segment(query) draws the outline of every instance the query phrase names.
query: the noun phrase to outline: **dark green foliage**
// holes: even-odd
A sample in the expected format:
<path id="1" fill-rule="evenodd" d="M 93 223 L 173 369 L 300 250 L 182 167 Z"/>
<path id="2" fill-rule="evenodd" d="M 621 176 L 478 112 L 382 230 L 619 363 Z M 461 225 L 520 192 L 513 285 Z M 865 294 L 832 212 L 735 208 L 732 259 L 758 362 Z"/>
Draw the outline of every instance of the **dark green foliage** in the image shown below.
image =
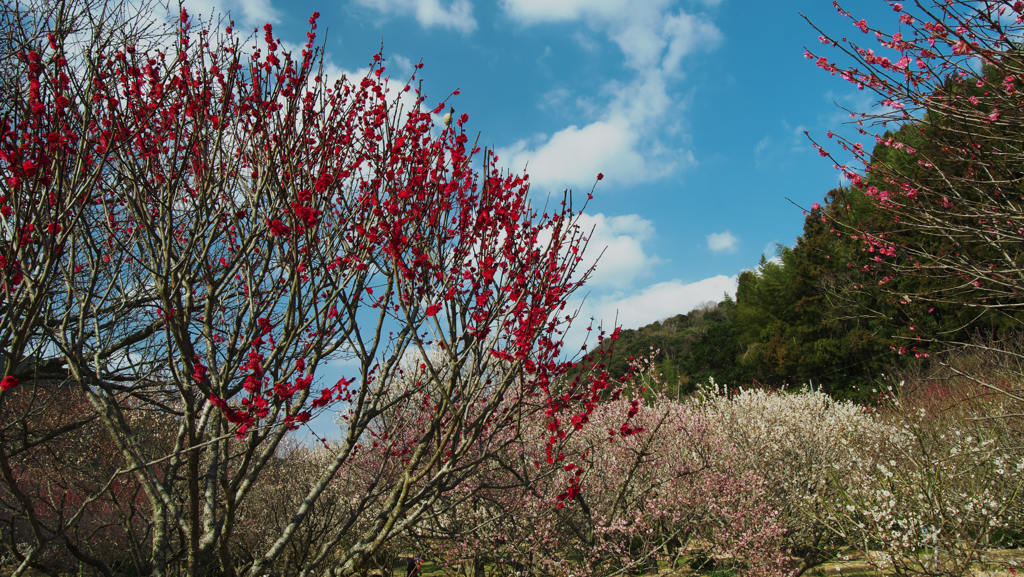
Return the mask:
<path id="1" fill-rule="evenodd" d="M 616 378 L 628 373 L 631 359 L 653 356 L 658 370 L 662 372 L 667 394 L 683 396 L 710 379 L 729 386 L 763 385 L 772 387 L 820 385 L 839 397 L 863 397 L 875 379 L 892 365 L 900 345 L 891 323 L 885 322 L 886 308 L 878 290 L 855 291 L 851 288 L 863 273 L 851 272 L 850 259 L 858 258 L 859 244 L 835 234 L 817 211 L 807 216 L 804 233 L 793 249 L 779 247 L 778 259 L 762 260 L 757 269 L 745 271 L 739 277 L 736 301 L 727 296 L 721 303 L 707 303 L 689 312 L 634 330 L 623 330 L 612 354 L 605 357 L 609 374 Z M 827 210 L 847 210 L 845 192 L 833 190 Z"/>
<path id="2" fill-rule="evenodd" d="M 864 397 L 858 390 L 870 391 L 872 382 L 898 358 L 894 350 L 903 345 L 887 315 L 899 312 L 887 306 L 884 295 L 874 288 L 853 290 L 853 284 L 872 282 L 850 264 L 862 258 L 859 243 L 836 233 L 817 210 L 807 216 L 804 233 L 793 249 L 780 247 L 777 259 L 765 260 L 755 269 L 743 272 L 739 277 L 736 301 L 727 296 L 721 303 L 706 303 L 694 310 L 635 330 L 623 330 L 613 352 L 603 359 L 611 376 L 618 378 L 629 372 L 631 359 L 647 357 L 652 354 L 668 394 L 685 395 L 709 379 L 730 386 L 766 385 L 771 387 L 817 385 L 841 397 Z M 864 218 L 875 213 L 862 194 L 850 200 L 845 190 L 832 191 L 825 210 L 849 212 L 849 218 Z"/>
<path id="3" fill-rule="evenodd" d="M 719 381 L 729 382 L 743 378 L 736 371 L 736 357 L 739 351 L 738 342 L 727 337 L 735 333 L 731 321 L 735 303 L 728 296 L 720 303 L 708 302 L 686 314 L 680 314 L 635 330 L 623 330 L 611 354 L 604 357 L 609 374 L 617 378 L 628 373 L 633 359 L 647 358 L 652 355 L 667 387 L 666 393 L 677 395 L 685 394 L 691 390 L 696 382 L 712 377 Z M 717 348 L 710 348 L 713 342 L 718 342 Z"/>
<path id="4" fill-rule="evenodd" d="M 1024 318 L 1021 314 L 1024 283 L 1024 229 L 1020 225 L 1020 199 L 1024 191 L 1024 171 L 1021 167 L 1020 61 L 1020 53 L 1014 49 L 983 64 L 981 75 L 941 75 L 923 100 L 927 109 L 920 120 L 904 120 L 898 130 L 882 134 L 873 150 L 856 193 L 848 192 L 849 196 L 859 196 L 869 209 L 854 219 L 837 218 L 834 225 L 844 233 L 863 238 L 868 235 L 876 245 L 888 245 L 894 252 L 878 262 L 866 262 L 878 281 L 884 281 L 882 290 L 895 297 L 891 303 L 922 340 L 949 344 L 966 342 L 969 334 L 977 331 L 999 335 L 1018 330 Z"/>
<path id="5" fill-rule="evenodd" d="M 682 372 L 689 377 L 691 386 L 695 383 L 706 382 L 712 377 L 717 382 L 731 384 L 744 382 L 747 377 L 743 369 L 737 361 L 742 351 L 739 338 L 739 328 L 734 321 L 735 302 L 730 299 L 719 303 L 718 309 L 722 317 L 721 321 L 706 326 L 706 330 L 697 341 L 692 344 L 689 356 L 682 365 Z"/>
<path id="6" fill-rule="evenodd" d="M 763 261 L 757 271 L 747 271 L 740 276 L 737 297 L 736 323 L 741 331 L 739 338 L 744 351 L 740 361 L 752 379 L 771 387 L 817 385 L 840 397 L 859 396 L 858 389 L 870 390 L 870 385 L 894 360 L 892 334 L 862 309 L 840 305 L 841 296 L 849 291 L 853 281 L 843 263 L 830 257 L 828 232 L 819 228 L 820 221 L 812 212 L 805 225 L 805 234 L 793 249 L 781 247 L 778 261 Z"/>

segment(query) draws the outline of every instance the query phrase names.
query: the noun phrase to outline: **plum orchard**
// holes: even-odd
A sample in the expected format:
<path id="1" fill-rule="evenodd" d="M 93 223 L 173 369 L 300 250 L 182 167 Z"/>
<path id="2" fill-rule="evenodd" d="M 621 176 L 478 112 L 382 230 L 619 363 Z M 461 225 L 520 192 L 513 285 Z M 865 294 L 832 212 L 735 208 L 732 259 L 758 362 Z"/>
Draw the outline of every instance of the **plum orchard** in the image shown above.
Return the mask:
<path id="1" fill-rule="evenodd" d="M 565 301 L 590 273 L 577 269 L 586 244 L 570 197 L 541 214 L 527 203 L 528 178 L 501 173 L 494 157 L 467 143 L 466 114 L 438 133 L 417 89 L 389 84 L 379 55 L 365 77 L 328 83 L 320 76 L 315 13 L 301 54 L 287 53 L 268 25 L 248 50 L 230 26 L 199 26 L 184 12 L 170 30 L 136 28 L 146 10 L 136 6 L 44 1 L 5 4 L 2 48 L 6 82 L 0 112 L 0 285 L 1 410 L 2 538 L 19 576 L 30 567 L 52 574 L 82 568 L 107 575 L 130 568 L 145 575 L 271 573 L 327 489 L 366 447 L 386 446 L 388 484 L 370 479 L 363 497 L 346 504 L 342 522 L 322 528 L 302 573 L 351 574 L 466 478 L 496 447 L 526 432 L 546 439 L 536 460 L 553 464 L 567 429 L 582 428 L 606 384 L 602 379 L 563 379 L 561 335 L 571 320 Z M 298 491 L 303 497 L 261 549 L 245 548 L 255 510 L 268 503 L 251 502 L 289 433 L 329 406 L 344 417 L 343 437 Z M 342 357 L 357 368 L 336 383 L 317 378 L 326 362 Z M 482 174 L 470 164 L 483 155 Z"/>

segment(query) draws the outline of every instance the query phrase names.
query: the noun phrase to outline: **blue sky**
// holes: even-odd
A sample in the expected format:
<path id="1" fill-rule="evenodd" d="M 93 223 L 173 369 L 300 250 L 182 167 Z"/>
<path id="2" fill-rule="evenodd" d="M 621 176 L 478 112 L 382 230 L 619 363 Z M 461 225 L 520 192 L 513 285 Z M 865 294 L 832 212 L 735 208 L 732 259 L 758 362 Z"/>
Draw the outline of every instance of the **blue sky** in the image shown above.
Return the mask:
<path id="1" fill-rule="evenodd" d="M 462 93 L 448 102 L 471 117 L 467 129 L 481 132 L 480 143 L 497 149 L 503 164 L 520 172 L 528 162 L 536 198 L 568 188 L 588 192 L 598 172 L 605 174 L 588 209 L 585 224 L 595 226 L 591 256 L 609 247 L 587 289 L 581 315 L 633 328 L 680 313 L 734 290 L 737 273 L 757 265 L 762 254 L 773 257 L 775 242 L 791 246 L 802 230 L 803 214 L 786 197 L 807 208 L 841 182 L 839 173 L 811 147 L 803 132 L 807 130 L 821 142 L 829 128 L 849 135 L 848 117 L 835 103 L 863 111 L 873 103 L 869 95 L 821 70 L 803 56 L 805 47 L 827 54 L 802 12 L 825 30 L 865 38 L 825 0 L 380 0 L 185 0 L 191 15 L 229 10 L 241 29 L 273 22 L 276 36 L 296 45 L 304 42 L 310 14 L 321 12 L 318 40 L 325 41 L 328 68 L 334 73 L 359 73 L 382 46 L 389 74 L 404 81 L 418 60 L 426 65 L 420 75 L 431 107 L 457 88 Z M 897 18 L 884 0 L 859 1 L 848 7 L 870 23 L 890 28 Z"/>
<path id="2" fill-rule="evenodd" d="M 807 207 L 839 183 L 839 173 L 813 150 L 803 133 L 806 129 L 822 141 L 827 129 L 840 129 L 848 118 L 834 103 L 865 109 L 872 99 L 803 58 L 804 46 L 823 49 L 801 12 L 829 31 L 862 36 L 849 22 L 839 17 L 828 0 L 777 0 L 770 2 L 725 0 L 338 0 L 186 0 L 191 14 L 229 11 L 241 29 L 274 23 L 276 35 L 297 45 L 304 42 L 309 14 L 321 12 L 318 40 L 325 41 L 329 68 L 335 72 L 363 70 L 382 44 L 390 75 L 405 80 L 416 62 L 425 62 L 421 76 L 431 106 L 458 88 L 462 93 L 449 102 L 471 118 L 467 128 L 481 133 L 481 143 L 497 148 L 503 164 L 520 172 L 528 164 L 535 197 L 564 189 L 589 190 L 598 171 L 605 174 L 588 209 L 587 225 L 596 225 L 592 255 L 609 246 L 589 287 L 584 314 L 632 328 L 689 310 L 705 300 L 719 300 L 741 270 L 756 266 L 762 253 L 772 256 L 774 243 L 792 244 L 801 231 L 803 215 L 786 197 Z M 895 23 L 895 15 L 884 1 L 859 2 L 853 8 L 870 22 Z"/>

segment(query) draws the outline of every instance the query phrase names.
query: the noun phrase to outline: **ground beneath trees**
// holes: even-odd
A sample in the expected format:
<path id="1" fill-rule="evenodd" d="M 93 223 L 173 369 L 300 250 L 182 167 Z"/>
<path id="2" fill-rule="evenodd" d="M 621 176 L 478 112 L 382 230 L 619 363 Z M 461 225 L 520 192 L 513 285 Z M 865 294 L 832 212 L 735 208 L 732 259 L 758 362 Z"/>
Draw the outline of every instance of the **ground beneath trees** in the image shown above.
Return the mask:
<path id="1" fill-rule="evenodd" d="M 975 577 L 1013 577 L 1024 574 L 1024 549 L 1008 549 L 1006 550 L 992 550 L 986 553 L 984 561 L 972 569 L 971 575 Z M 879 573 L 858 553 L 853 553 L 840 559 L 831 561 L 807 571 L 805 575 L 811 577 L 837 576 L 850 577 L 876 577 Z M 717 571 L 696 571 L 689 569 L 676 570 L 664 569 L 658 572 L 659 577 L 666 577 L 687 575 L 715 577 L 738 576 L 737 572 Z M 883 575 L 891 575 L 896 573 L 887 570 Z"/>

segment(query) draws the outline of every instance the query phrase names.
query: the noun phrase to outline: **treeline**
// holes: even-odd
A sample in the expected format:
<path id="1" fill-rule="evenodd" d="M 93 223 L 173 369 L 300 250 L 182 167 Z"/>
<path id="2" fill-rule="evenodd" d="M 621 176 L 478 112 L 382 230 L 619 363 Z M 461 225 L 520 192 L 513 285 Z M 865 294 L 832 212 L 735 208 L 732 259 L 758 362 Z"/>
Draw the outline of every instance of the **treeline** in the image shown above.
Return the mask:
<path id="1" fill-rule="evenodd" d="M 974 285 L 962 274 L 915 274 L 913 263 L 893 262 L 886 247 L 926 246 L 938 255 L 954 255 L 965 261 L 980 260 L 985 248 L 960 244 L 955 238 L 901 223 L 892 206 L 880 206 L 877 190 L 883 186 L 883 174 L 870 172 L 860 187 L 835 188 L 807 212 L 803 232 L 792 248 L 780 245 L 774 259 L 763 258 L 757 267 L 740 273 L 735 301 L 727 294 L 721 302 L 707 302 L 693 310 L 635 329 L 622 330 L 620 339 L 605 357 L 609 375 L 619 378 L 630 370 L 630 358 L 647 358 L 652 352 L 671 394 L 686 395 L 709 378 L 728 386 L 819 387 L 839 398 L 869 399 L 881 376 L 911 368 L 927 368 L 936 355 L 967 342 L 1009 337 L 1024 320 L 1013 308 L 988 307 L 995 299 L 942 298 L 950 294 L 961 296 Z M 908 125 L 898 133 L 885 133 L 885 138 L 923 149 L 928 146 L 918 125 Z M 891 145 L 877 145 L 872 156 L 912 173 L 913 169 Z"/>

